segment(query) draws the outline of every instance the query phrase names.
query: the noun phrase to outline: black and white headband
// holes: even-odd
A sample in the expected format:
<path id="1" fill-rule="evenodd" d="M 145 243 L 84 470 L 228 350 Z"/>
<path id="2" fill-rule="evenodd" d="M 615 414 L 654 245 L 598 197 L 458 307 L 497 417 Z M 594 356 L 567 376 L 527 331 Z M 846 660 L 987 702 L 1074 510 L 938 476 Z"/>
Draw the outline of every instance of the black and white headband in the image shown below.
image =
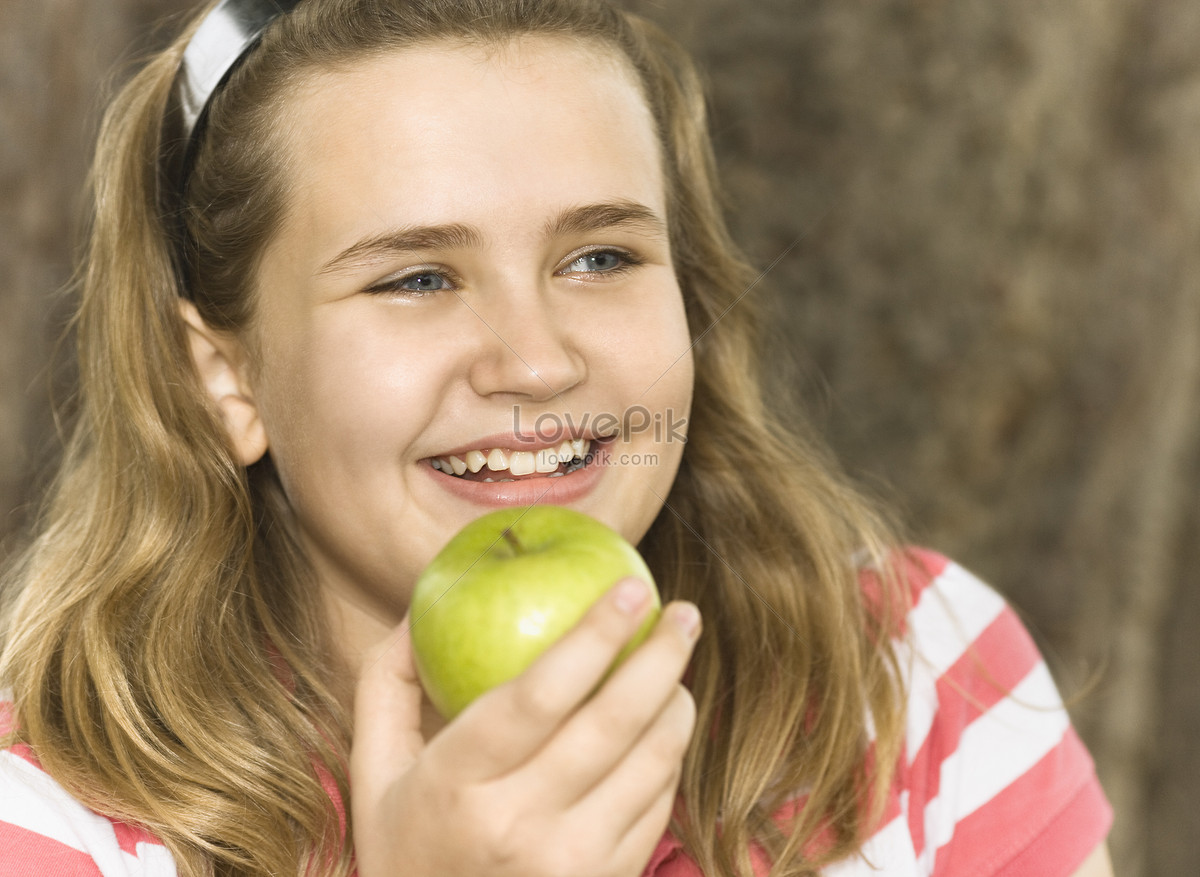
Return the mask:
<path id="1" fill-rule="evenodd" d="M 177 239 L 176 269 L 181 279 L 186 276 L 182 249 L 186 236 L 183 230 L 182 208 L 192 165 L 211 102 L 237 66 L 253 49 L 271 22 L 295 8 L 302 0 L 222 0 L 202 20 L 185 48 L 175 79 L 172 96 L 164 122 L 160 159 L 159 203 L 163 218 Z"/>
<path id="2" fill-rule="evenodd" d="M 214 94 L 223 84 L 243 57 L 256 45 L 266 27 L 276 18 L 292 10 L 301 0 L 223 0 L 202 21 L 185 49 L 177 79 L 178 96 L 183 138 L 189 141 L 194 137 Z"/>

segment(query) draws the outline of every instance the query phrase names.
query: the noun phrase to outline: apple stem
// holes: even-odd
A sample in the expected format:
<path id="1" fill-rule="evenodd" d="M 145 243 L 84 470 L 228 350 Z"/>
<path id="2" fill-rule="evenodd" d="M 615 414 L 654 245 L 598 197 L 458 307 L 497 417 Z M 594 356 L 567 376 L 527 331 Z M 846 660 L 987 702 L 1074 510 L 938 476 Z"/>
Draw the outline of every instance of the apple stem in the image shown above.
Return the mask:
<path id="1" fill-rule="evenodd" d="M 510 527 L 506 527 L 502 534 L 503 537 L 515 551 L 519 551 L 521 547 L 521 543 L 513 532 Z"/>

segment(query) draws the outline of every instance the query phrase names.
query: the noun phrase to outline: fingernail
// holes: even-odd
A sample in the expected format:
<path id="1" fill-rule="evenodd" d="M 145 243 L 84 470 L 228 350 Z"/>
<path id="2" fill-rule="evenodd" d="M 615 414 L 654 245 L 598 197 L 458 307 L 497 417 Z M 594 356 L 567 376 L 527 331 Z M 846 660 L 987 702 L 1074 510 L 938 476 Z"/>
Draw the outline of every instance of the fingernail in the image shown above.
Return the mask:
<path id="1" fill-rule="evenodd" d="M 700 613 L 696 606 L 690 603 L 684 602 L 673 604 L 669 607 L 669 615 L 671 620 L 688 639 L 694 639 L 698 634 L 701 621 Z"/>
<path id="2" fill-rule="evenodd" d="M 614 597 L 615 604 L 620 611 L 629 615 L 633 615 L 646 603 L 649 596 L 647 586 L 638 579 L 631 578 L 622 581 L 616 587 Z"/>

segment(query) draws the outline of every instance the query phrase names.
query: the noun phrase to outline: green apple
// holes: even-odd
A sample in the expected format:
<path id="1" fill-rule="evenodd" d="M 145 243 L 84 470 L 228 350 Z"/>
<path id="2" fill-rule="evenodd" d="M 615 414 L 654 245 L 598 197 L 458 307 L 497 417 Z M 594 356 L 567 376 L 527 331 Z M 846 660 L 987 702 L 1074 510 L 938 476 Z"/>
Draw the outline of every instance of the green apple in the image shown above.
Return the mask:
<path id="1" fill-rule="evenodd" d="M 651 630 L 661 605 L 648 567 L 636 549 L 614 530 L 585 514 L 557 506 L 538 506 L 502 509 L 477 518 L 456 534 L 418 578 L 410 604 L 411 634 L 419 677 L 432 703 L 445 718 L 452 718 L 483 692 L 518 675 L 581 618 L 592 604 L 621 578 L 634 575 L 650 584 L 655 609 L 613 664 L 619 663 Z"/>

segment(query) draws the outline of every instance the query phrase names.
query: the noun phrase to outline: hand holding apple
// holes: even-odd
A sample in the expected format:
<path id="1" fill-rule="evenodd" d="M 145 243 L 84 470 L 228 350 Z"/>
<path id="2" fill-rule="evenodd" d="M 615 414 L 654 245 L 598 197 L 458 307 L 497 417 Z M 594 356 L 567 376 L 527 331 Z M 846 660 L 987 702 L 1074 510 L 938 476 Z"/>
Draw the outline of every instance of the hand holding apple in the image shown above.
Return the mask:
<path id="1" fill-rule="evenodd" d="M 498 510 L 476 519 L 453 537 L 418 579 L 410 605 L 411 635 L 418 674 L 431 702 L 447 718 L 452 718 L 481 693 L 520 674 L 544 650 L 578 622 L 591 605 L 619 579 L 632 575 L 654 586 L 652 575 L 636 549 L 608 526 L 584 514 L 554 505 Z M 659 599 L 654 591 L 654 610 L 616 660 L 617 664 L 648 635 L 658 617 Z"/>
<path id="2" fill-rule="evenodd" d="M 700 618 L 693 604 L 673 603 L 658 611 L 649 585 L 628 577 L 588 608 L 582 619 L 516 678 L 495 688 L 429 737 L 422 732 L 422 688 L 418 680 L 409 617 L 364 660 L 356 694 L 350 789 L 356 860 L 362 877 L 473 877 L 528 877 L 533 874 L 570 874 L 574 877 L 639 877 L 671 817 L 683 761 L 695 727 L 695 705 L 681 680 L 700 632 Z M 650 614 L 660 616 L 649 636 L 619 667 L 609 670 Z"/>

